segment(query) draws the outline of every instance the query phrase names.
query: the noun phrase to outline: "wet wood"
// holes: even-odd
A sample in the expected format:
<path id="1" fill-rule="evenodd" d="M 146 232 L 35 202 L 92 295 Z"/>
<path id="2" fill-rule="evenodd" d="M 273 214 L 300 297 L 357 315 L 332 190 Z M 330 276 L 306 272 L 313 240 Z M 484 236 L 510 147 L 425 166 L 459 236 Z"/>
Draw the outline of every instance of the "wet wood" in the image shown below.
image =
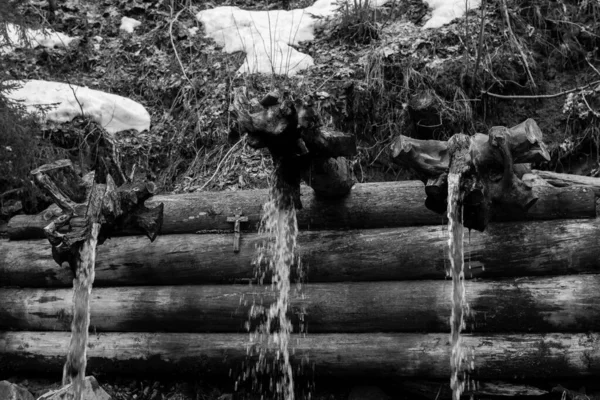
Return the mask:
<path id="1" fill-rule="evenodd" d="M 339 376 L 346 378 L 371 376 L 381 378 L 414 377 L 447 379 L 450 373 L 448 333 L 438 334 L 315 334 L 304 337 L 294 336 L 291 341 L 293 349 L 292 362 L 298 365 L 303 358 L 315 366 L 315 374 L 320 377 Z M 246 351 L 249 343 L 248 334 L 140 333 L 99 333 L 90 336 L 88 369 L 90 374 L 108 373 L 139 374 L 140 369 L 149 375 L 186 375 L 229 374 L 230 368 L 235 377 L 246 358 Z M 596 333 L 581 334 L 525 334 L 465 335 L 464 344 L 475 349 L 475 378 L 506 379 L 592 377 L 600 375 L 600 335 Z M 57 372 L 61 370 L 69 338 L 68 332 L 0 332 L 0 372 Z"/>
<path id="2" fill-rule="evenodd" d="M 460 195 L 456 202 L 465 227 L 483 232 L 491 219 L 492 204 L 505 205 L 527 212 L 538 199 L 532 192 L 532 187 L 524 183 L 515 172 L 514 164 L 550 160 L 550 156 L 542 139 L 542 133 L 534 120 L 528 119 L 522 123 L 512 128 L 497 126 L 491 128 L 487 135 L 478 133 L 472 136 L 458 133 L 449 138 L 447 142 L 433 140 L 429 141 L 417 140 L 400 135 L 392 146 L 392 158 L 398 162 L 406 164 L 413 168 L 424 182 L 429 182 L 428 187 L 433 185 L 436 190 L 427 190 L 426 207 L 443 215 L 447 206 L 448 190 L 439 177 L 449 173 L 460 176 Z"/>
<path id="3" fill-rule="evenodd" d="M 471 399 L 473 395 L 478 399 L 501 398 L 508 397 L 513 398 L 534 397 L 547 395 L 548 391 L 526 383 L 517 382 L 495 381 L 467 380 L 462 399 Z M 421 399 L 434 400 L 452 400 L 452 392 L 448 379 L 440 380 L 425 380 L 412 378 L 397 383 L 402 393 Z"/>
<path id="4" fill-rule="evenodd" d="M 301 232 L 298 239 L 300 257 L 307 282 L 366 281 L 434 279 L 444 279 L 447 265 L 447 229 L 443 226 L 426 226 L 388 229 Z M 154 285 L 247 282 L 256 276 L 252 263 L 256 256 L 256 246 L 263 241 L 257 234 L 242 234 L 239 254 L 232 251 L 233 234 L 207 234 L 203 235 L 173 235 L 161 236 L 152 244 L 142 237 L 125 237 L 113 238 L 97 250 L 95 286 Z M 485 233 L 471 232 L 465 239 L 466 276 L 483 278 L 509 276 L 554 275 L 585 273 L 600 273 L 600 220 L 557 220 L 553 221 L 499 223 L 490 225 Z M 73 277 L 67 265 L 59 266 L 53 262 L 46 240 L 0 241 L 0 284 L 7 286 L 38 287 L 70 287 Z"/>
<path id="5" fill-rule="evenodd" d="M 548 171 L 532 170 L 533 173 L 546 180 L 551 184 L 557 187 L 583 186 L 593 190 L 596 196 L 600 197 L 600 178 L 577 175 L 559 173 Z"/>
<path id="6" fill-rule="evenodd" d="M 316 196 L 311 188 L 303 186 L 301 190 L 303 209 L 298 212 L 299 229 L 364 229 L 388 227 L 435 225 L 445 223 L 444 218 L 425 207 L 426 194 L 424 184 L 418 181 L 356 184 L 349 195 L 342 199 L 330 199 Z M 164 217 L 161 234 L 186 233 L 217 231 L 232 232 L 232 226 L 227 222 L 227 218 L 234 215 L 240 209 L 250 220 L 241 230 L 257 231 L 263 204 L 268 200 L 268 189 L 231 192 L 205 192 L 175 195 L 157 195 L 145 201 L 150 208 L 164 203 Z M 562 218 L 596 218 L 594 195 L 589 189 L 577 187 L 558 188 L 550 187 L 539 182 L 534 182 L 533 193 L 539 197 L 537 203 L 525 213 L 500 207 L 494 210 L 496 221 L 520 219 L 535 220 Z M 55 206 L 36 216 L 15 216 L 9 222 L 8 233 L 11 240 L 18 240 L 44 237 L 43 228 L 60 215 Z M 125 235 L 136 232 L 124 230 Z"/>
<path id="7" fill-rule="evenodd" d="M 320 332 L 440 332 L 449 331 L 451 281 L 419 281 L 307 284 L 299 291 L 292 289 L 290 296 L 290 316 L 295 331 L 300 331 L 300 315 L 309 333 Z M 95 331 L 245 332 L 250 310 L 253 305 L 267 307 L 277 300 L 276 295 L 262 286 L 237 285 L 95 288 L 90 298 L 91 310 L 91 325 Z M 507 279 L 495 281 L 471 281 L 467 283 L 466 294 L 472 313 L 466 318 L 467 330 L 478 332 L 575 332 L 600 331 L 600 275 L 574 275 L 570 276 Z M 68 330 L 70 326 L 72 303 L 72 289 L 0 289 L 0 330 Z"/>

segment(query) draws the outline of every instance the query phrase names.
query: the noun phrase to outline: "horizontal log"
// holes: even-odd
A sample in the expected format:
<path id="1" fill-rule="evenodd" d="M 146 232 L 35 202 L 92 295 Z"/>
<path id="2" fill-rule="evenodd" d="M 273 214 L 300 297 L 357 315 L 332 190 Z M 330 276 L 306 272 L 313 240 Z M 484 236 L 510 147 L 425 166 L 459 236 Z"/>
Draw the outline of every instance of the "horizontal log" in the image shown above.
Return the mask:
<path id="1" fill-rule="evenodd" d="M 489 399 L 490 397 L 494 399 L 507 397 L 520 399 L 524 397 L 535 396 L 535 397 L 549 394 L 547 390 L 541 389 L 536 386 L 518 382 L 494 381 L 471 381 L 467 380 L 462 398 L 471 400 L 472 396 L 478 399 Z M 448 400 L 452 399 L 452 388 L 451 390 L 449 379 L 440 380 L 424 380 L 415 378 L 403 380 L 397 384 L 400 392 L 408 395 L 407 398 L 415 398 L 433 400 Z"/>
<path id="2" fill-rule="evenodd" d="M 137 374 L 183 375 L 216 374 L 237 376 L 246 357 L 249 340 L 247 334 L 141 333 L 99 333 L 91 335 L 88 345 L 88 373 L 96 375 L 102 373 Z M 447 334 L 316 334 L 303 336 L 294 335 L 290 342 L 293 349 L 291 359 L 295 365 L 307 360 L 314 365 L 316 376 L 367 377 L 392 378 L 412 376 L 446 379 L 450 375 L 449 364 L 450 347 Z M 600 375 L 600 333 L 584 334 L 528 334 L 464 335 L 464 344 L 475 351 L 475 371 L 472 375 L 477 378 L 508 379 L 587 377 Z M 61 372 L 70 336 L 69 332 L 0 332 L 0 372 Z"/>
<path id="3" fill-rule="evenodd" d="M 301 291 L 293 290 L 290 296 L 290 316 L 295 331 L 300 331 L 300 318 L 308 332 L 449 332 L 451 281 L 420 281 L 314 284 L 304 285 Z M 263 286 L 235 285 L 203 286 L 126 287 L 93 289 L 91 300 L 91 326 L 94 331 L 130 332 L 134 331 L 153 332 L 159 331 L 178 332 L 245 332 L 251 306 L 268 307 L 277 301 L 277 295 Z M 575 332 L 600 330 L 600 275 L 577 275 L 569 276 L 508 279 L 490 282 L 468 281 L 466 295 L 471 311 L 466 321 L 467 329 L 479 332 Z M 25 331 L 36 330 L 46 331 L 71 329 L 72 289 L 0 289 L 0 329 Z"/>
<path id="4" fill-rule="evenodd" d="M 389 229 L 301 232 L 298 241 L 302 268 L 308 282 L 365 281 L 432 279 L 444 279 L 447 265 L 447 231 L 445 227 L 426 226 Z M 125 237 L 113 238 L 97 249 L 95 286 L 164 285 L 246 282 L 253 279 L 255 275 L 252 263 L 256 256 L 256 246 L 262 242 L 257 234 L 242 234 L 239 254 L 232 251 L 233 235 L 201 235 L 175 235 L 159 236 L 153 244 L 143 237 Z M 485 232 L 473 232 L 465 238 L 466 276 L 483 278 L 508 276 L 553 275 L 584 273 L 600 273 L 600 220 L 557 220 L 525 223 L 521 222 L 491 224 Z M 0 241 L 0 285 L 27 287 L 71 287 L 73 275 L 66 263 L 59 267 L 52 259 L 50 245 L 44 240 L 25 241 Z"/>
<path id="5" fill-rule="evenodd" d="M 301 188 L 303 209 L 298 212 L 299 229 L 363 229 L 407 226 L 438 225 L 445 222 L 443 217 L 427 209 L 424 204 L 426 196 L 423 183 L 419 181 L 403 181 L 356 184 L 349 195 L 341 199 L 331 199 L 316 197 L 311 189 L 305 186 Z M 249 220 L 241 226 L 244 231 L 256 231 L 261 218 L 262 206 L 268 198 L 268 190 L 249 190 L 232 192 L 203 192 L 188 194 L 154 196 L 144 203 L 151 208 L 164 203 L 164 218 L 161 234 L 190 233 L 209 231 L 232 231 L 233 225 L 226 220 L 240 209 Z M 501 207 L 495 211 L 495 221 L 520 219 L 535 220 L 566 218 L 593 218 L 597 215 L 594 196 L 588 189 L 576 187 L 559 188 L 535 185 L 533 192 L 540 200 L 526 213 L 503 212 Z M 44 238 L 43 229 L 56 216 L 56 212 L 51 209 L 34 216 L 22 215 L 13 217 L 9 222 L 9 237 L 13 240 L 33 238 Z M 130 235 L 134 232 L 123 232 Z"/>
<path id="6" fill-rule="evenodd" d="M 582 186 L 589 188 L 594 191 L 596 196 L 600 197 L 600 178 L 569 174 L 560 173 L 549 171 L 532 170 L 532 172 L 539 176 L 540 178 L 544 179 L 554 186 L 559 187 Z"/>

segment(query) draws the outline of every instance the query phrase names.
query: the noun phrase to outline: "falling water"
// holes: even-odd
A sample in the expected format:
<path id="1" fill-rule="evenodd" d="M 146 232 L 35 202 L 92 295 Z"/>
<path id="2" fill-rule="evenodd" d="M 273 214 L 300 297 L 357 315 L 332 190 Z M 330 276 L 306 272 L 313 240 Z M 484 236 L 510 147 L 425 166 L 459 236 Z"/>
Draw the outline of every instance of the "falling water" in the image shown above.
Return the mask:
<path id="1" fill-rule="evenodd" d="M 289 343 L 292 330 L 292 325 L 287 316 L 289 305 L 290 281 L 290 268 L 293 263 L 298 230 L 295 209 L 285 192 L 273 188 L 270 200 L 264 205 L 260 233 L 266 235 L 268 239 L 259 250 L 259 254 L 256 265 L 265 265 L 272 278 L 271 289 L 276 296 L 276 301 L 266 310 L 260 306 L 253 306 L 250 312 L 250 320 L 263 316 L 263 321 L 250 335 L 249 355 L 258 355 L 258 362 L 253 366 L 247 366 L 245 379 L 251 377 L 262 393 L 262 387 L 257 383 L 260 379 L 260 375 L 266 374 L 270 376 L 269 391 L 274 392 L 277 399 L 294 400 L 294 384 L 290 359 Z M 273 349 L 275 353 L 272 358 L 270 353 Z M 258 272 L 264 277 L 264 272 Z"/>
<path id="2" fill-rule="evenodd" d="M 93 223 L 91 230 L 90 237 L 83 245 L 80 251 L 80 263 L 77 267 L 77 274 L 73 284 L 74 289 L 73 302 L 73 318 L 71 328 L 72 333 L 66 362 L 63 369 L 63 386 L 72 383 L 74 395 L 74 400 L 81 400 L 87 360 L 86 353 L 90 320 L 90 308 L 89 299 L 91 292 L 95 274 L 94 269 L 98 234 L 100 229 L 100 224 Z"/>
<path id="3" fill-rule="evenodd" d="M 448 219 L 450 271 L 447 272 L 452 278 L 452 311 L 450 320 L 451 330 L 451 388 L 453 392 L 453 400 L 459 400 L 465 386 L 466 372 L 463 366 L 466 359 L 466 353 L 462 343 L 461 331 L 465 326 L 464 317 L 468 307 L 465 296 L 464 269 L 464 228 L 460 216 L 459 208 L 460 182 L 461 175 L 457 173 L 450 173 L 448 177 Z"/>

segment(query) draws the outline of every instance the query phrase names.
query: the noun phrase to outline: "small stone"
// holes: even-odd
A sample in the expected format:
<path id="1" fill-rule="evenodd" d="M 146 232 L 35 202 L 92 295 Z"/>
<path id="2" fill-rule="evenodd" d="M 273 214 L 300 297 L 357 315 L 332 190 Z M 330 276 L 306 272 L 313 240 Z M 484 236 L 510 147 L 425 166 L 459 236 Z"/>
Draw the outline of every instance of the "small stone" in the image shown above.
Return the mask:
<path id="1" fill-rule="evenodd" d="M 147 397 L 150 392 L 150 389 L 152 389 L 148 386 L 146 386 L 143 391 L 143 396 L 146 397 Z"/>
<path id="2" fill-rule="evenodd" d="M 32 394 L 26 389 L 18 385 L 11 383 L 7 381 L 0 381 L 0 399 L 5 400 L 35 400 Z"/>

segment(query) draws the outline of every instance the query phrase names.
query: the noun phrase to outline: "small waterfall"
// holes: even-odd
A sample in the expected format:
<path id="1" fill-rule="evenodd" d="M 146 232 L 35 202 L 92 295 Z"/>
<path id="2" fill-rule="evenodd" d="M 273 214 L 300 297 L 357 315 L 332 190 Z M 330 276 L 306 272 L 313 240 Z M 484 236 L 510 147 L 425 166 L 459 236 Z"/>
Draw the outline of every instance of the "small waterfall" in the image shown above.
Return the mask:
<path id="1" fill-rule="evenodd" d="M 100 224 L 94 222 L 91 228 L 90 237 L 82 246 L 80 252 L 80 264 L 77 268 L 77 275 L 73 282 L 74 293 L 73 296 L 73 316 L 71 328 L 72 333 L 66 362 L 63 369 L 63 386 L 72 383 L 74 395 L 74 400 L 81 400 L 83 386 L 87 361 L 86 353 L 90 320 L 90 305 L 89 300 L 95 275 L 95 260 Z"/>
<path id="2" fill-rule="evenodd" d="M 459 400 L 465 388 L 466 372 L 464 367 L 466 359 L 466 349 L 463 347 L 461 333 L 465 326 L 464 316 L 468 311 L 464 278 L 464 227 L 460 218 L 461 214 L 459 207 L 460 185 L 461 174 L 450 172 L 448 178 L 448 210 L 447 208 L 449 238 L 448 243 L 449 248 L 450 270 L 446 272 L 452 277 L 452 311 L 450 320 L 451 330 L 451 387 L 453 394 L 453 400 Z"/>
<path id="3" fill-rule="evenodd" d="M 273 188 L 269 201 L 263 206 L 263 214 L 259 231 L 266 236 L 266 240 L 260 249 L 256 263 L 258 267 L 265 265 L 268 273 L 272 275 L 271 289 L 276 296 L 276 301 L 272 303 L 267 310 L 259 305 L 254 305 L 250 312 L 250 321 L 260 318 L 261 323 L 250 335 L 249 355 L 259 356 L 255 365 L 247 365 L 246 370 L 242 379 L 252 378 L 255 389 L 264 392 L 260 380 L 266 375 L 270 376 L 268 391 L 273 393 L 277 399 L 294 400 L 294 383 L 289 349 L 292 324 L 286 315 L 289 307 L 290 283 L 290 269 L 294 261 L 296 242 L 298 232 L 296 212 L 287 194 L 280 190 Z M 259 281 L 265 276 L 265 271 L 258 271 Z"/>

